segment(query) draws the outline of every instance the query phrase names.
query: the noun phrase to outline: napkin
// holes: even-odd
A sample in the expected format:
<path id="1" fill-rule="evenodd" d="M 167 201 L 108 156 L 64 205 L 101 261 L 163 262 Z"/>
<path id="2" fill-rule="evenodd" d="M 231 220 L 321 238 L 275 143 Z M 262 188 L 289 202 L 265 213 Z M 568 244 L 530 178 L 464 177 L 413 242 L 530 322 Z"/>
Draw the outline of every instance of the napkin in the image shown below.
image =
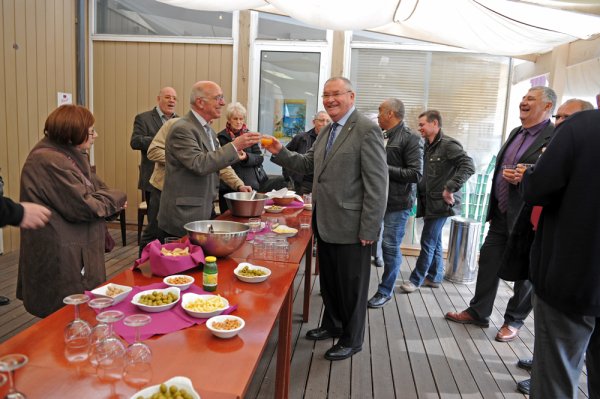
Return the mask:
<path id="1" fill-rule="evenodd" d="M 140 287 L 135 286 L 124 301 L 106 309 L 122 311 L 127 316 L 139 313 L 144 313 L 150 315 L 153 320 L 148 324 L 140 328 L 140 339 L 144 340 L 158 334 L 165 334 L 180 330 L 197 324 L 201 324 L 205 323 L 207 319 L 201 318 L 195 318 L 188 315 L 181 306 L 181 299 L 172 309 L 157 313 L 145 313 L 130 302 L 136 294 L 142 291 L 167 288 L 168 286 L 162 282 Z M 115 332 L 130 344 L 135 342 L 135 328 L 125 326 L 122 320 L 113 324 L 113 331 Z M 202 295 L 210 294 L 214 296 L 214 293 L 204 291 L 199 287 L 194 284 L 184 292 L 190 292 Z M 237 305 L 231 305 L 221 313 L 226 315 L 231 313 L 237 309 Z M 94 295 L 87 290 L 86 294 L 93 299 Z M 93 309 L 98 313 L 105 309 Z"/>
<path id="2" fill-rule="evenodd" d="M 286 196 L 290 196 L 290 194 L 293 194 L 294 198 L 303 204 L 303 198 L 295 193 L 295 191 L 289 190 L 285 187 L 279 190 L 273 190 L 270 192 L 266 193 L 266 194 L 270 199 L 275 198 L 285 198 Z"/>
<path id="3" fill-rule="evenodd" d="M 167 276 L 180 273 L 195 267 L 200 263 L 204 263 L 204 254 L 201 247 L 190 243 L 188 238 L 186 241 L 181 243 L 171 243 L 162 245 L 159 240 L 155 240 L 146 245 L 142 252 L 141 258 L 136 260 L 132 269 L 136 269 L 140 265 L 149 260 L 152 273 L 158 276 Z M 188 247 L 190 248 L 190 255 L 184 256 L 166 256 L 160 252 L 163 247 L 169 250 Z"/>

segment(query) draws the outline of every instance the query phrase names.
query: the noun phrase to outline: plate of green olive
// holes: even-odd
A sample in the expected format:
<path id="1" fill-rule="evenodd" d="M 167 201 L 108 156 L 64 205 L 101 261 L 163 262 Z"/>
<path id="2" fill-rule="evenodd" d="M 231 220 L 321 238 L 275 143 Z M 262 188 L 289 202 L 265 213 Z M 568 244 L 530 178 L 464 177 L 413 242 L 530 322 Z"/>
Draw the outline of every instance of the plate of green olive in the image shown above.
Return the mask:
<path id="1" fill-rule="evenodd" d="M 244 282 L 251 283 L 259 283 L 264 281 L 270 276 L 271 272 L 268 268 L 261 266 L 254 265 L 246 262 L 242 262 L 234 269 L 234 273 L 238 279 Z"/>
<path id="2" fill-rule="evenodd" d="M 158 289 L 142 291 L 133 296 L 131 303 L 144 311 L 154 313 L 165 311 L 174 307 L 179 301 L 181 296 L 180 293 L 180 289 L 176 287 L 171 287 L 164 289 Z"/>
<path id="3" fill-rule="evenodd" d="M 150 399 L 156 397 L 152 395 L 158 394 L 157 396 L 169 398 L 181 397 L 184 399 L 201 399 L 199 394 L 193 388 L 192 382 L 188 377 L 176 376 L 159 385 L 148 387 L 134 394 L 130 399 Z"/>

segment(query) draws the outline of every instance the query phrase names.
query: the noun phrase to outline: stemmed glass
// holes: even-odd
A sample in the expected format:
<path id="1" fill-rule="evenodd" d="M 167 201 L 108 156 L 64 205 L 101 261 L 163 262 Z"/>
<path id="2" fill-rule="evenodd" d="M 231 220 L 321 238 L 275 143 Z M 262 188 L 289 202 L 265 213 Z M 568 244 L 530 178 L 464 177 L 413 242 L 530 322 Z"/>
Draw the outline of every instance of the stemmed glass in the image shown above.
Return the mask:
<path id="1" fill-rule="evenodd" d="M 102 381 L 109 382 L 116 381 L 120 379 L 123 373 L 124 363 L 125 347 L 121 341 L 113 334 L 112 324 L 123 319 L 124 313 L 117 310 L 110 310 L 99 313 L 96 318 L 100 322 L 108 325 L 108 335 L 98 343 L 95 350 L 97 365 L 97 372 L 98 376 Z"/>
<path id="2" fill-rule="evenodd" d="M 96 368 L 98 365 L 98 345 L 101 341 L 110 336 L 110 329 L 108 324 L 100 322 L 92 328 L 90 339 L 89 356 L 90 363 Z M 89 307 L 100 310 L 111 306 L 114 302 L 113 298 L 100 297 L 91 300 L 88 304 Z"/>
<path id="3" fill-rule="evenodd" d="M 151 361 L 152 357 L 152 352 L 149 346 L 142 342 L 140 338 L 140 328 L 151 322 L 151 316 L 144 314 L 135 314 L 126 317 L 123 322 L 126 326 L 135 328 L 135 342 L 127 348 L 125 355 L 125 369 L 123 375 L 125 382 L 135 387 L 140 388 L 147 384 L 151 379 L 152 375 Z"/>
<path id="4" fill-rule="evenodd" d="M 271 146 L 273 143 L 273 137 L 269 135 L 262 135 L 260 140 L 263 148 L 263 152 L 262 154 L 264 157 L 267 153 L 267 147 Z"/>
<path id="5" fill-rule="evenodd" d="M 90 324 L 80 318 L 79 305 L 89 301 L 89 296 L 82 294 L 75 294 L 67 296 L 63 299 L 63 303 L 74 306 L 74 320 L 66 326 L 64 332 L 65 348 L 64 353 L 67 360 L 73 363 L 77 363 L 85 361 L 88 357 L 88 351 L 90 342 L 91 330 Z"/>
<path id="6" fill-rule="evenodd" d="M 8 373 L 9 389 L 7 394 L 4 399 L 26 399 L 26 396 L 22 393 L 16 390 L 14 379 L 14 371 L 24 366 L 28 361 L 28 357 L 22 354 L 9 354 L 0 358 L 0 371 Z"/>

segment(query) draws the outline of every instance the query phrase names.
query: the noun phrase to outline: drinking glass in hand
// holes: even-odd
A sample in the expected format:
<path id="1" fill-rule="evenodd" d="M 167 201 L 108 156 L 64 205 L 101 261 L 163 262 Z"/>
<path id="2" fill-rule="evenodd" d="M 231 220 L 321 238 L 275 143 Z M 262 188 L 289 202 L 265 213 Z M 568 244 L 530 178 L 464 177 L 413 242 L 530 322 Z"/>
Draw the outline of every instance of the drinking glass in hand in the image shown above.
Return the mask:
<path id="1" fill-rule="evenodd" d="M 67 360 L 72 363 L 77 363 L 82 362 L 88 359 L 88 354 L 92 329 L 88 323 L 80 318 L 79 305 L 89 301 L 89 296 L 82 294 L 76 294 L 67 296 L 63 299 L 63 303 L 74 306 L 74 320 L 65 327 L 64 334 L 65 348 L 64 353 Z"/>
<path id="2" fill-rule="evenodd" d="M 22 354 L 11 354 L 3 356 L 0 360 L 0 371 L 7 373 L 9 384 L 9 389 L 4 399 L 26 399 L 27 397 L 22 393 L 17 390 L 14 379 L 14 371 L 24 366 L 28 361 L 28 357 Z"/>

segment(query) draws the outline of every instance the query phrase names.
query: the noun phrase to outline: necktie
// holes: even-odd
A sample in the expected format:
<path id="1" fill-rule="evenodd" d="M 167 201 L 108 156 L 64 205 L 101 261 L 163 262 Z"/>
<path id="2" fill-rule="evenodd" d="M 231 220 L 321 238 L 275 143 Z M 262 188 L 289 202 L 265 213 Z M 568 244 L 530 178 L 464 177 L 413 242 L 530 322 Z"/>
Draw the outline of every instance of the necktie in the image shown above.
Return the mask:
<path id="1" fill-rule="evenodd" d="M 325 154 L 326 157 L 328 153 L 333 145 L 333 144 L 335 140 L 337 127 L 340 126 L 337 122 L 332 123 L 332 124 L 328 140 L 326 145 Z"/>
<path id="2" fill-rule="evenodd" d="M 205 127 L 205 131 L 209 141 L 209 146 L 212 151 L 215 151 L 215 147 L 213 138 L 214 134 L 214 133 L 210 125 L 210 124 L 207 123 L 204 127 Z"/>
<path id="3" fill-rule="evenodd" d="M 511 147 L 509 152 L 504 155 L 505 164 L 513 164 L 518 161 L 517 156 L 520 149 L 523 145 L 527 136 L 528 132 L 525 128 L 519 135 L 521 137 L 515 137 L 515 144 Z M 502 178 L 498 182 L 498 193 L 497 191 L 498 206 L 499 210 L 504 214 L 507 210 L 508 206 L 509 188 L 510 183 Z"/>

